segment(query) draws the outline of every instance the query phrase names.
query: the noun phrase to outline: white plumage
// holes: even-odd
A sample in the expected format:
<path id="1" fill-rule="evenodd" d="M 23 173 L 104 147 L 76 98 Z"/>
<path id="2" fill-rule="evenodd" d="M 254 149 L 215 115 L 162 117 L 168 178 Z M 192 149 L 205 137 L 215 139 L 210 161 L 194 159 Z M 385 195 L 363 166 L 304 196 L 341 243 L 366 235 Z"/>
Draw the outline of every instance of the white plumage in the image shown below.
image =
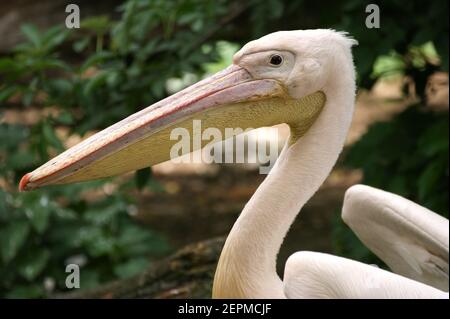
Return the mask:
<path id="1" fill-rule="evenodd" d="M 355 186 L 347 192 L 343 214 L 344 219 L 356 232 L 366 245 L 370 248 L 394 270 L 400 274 L 431 285 L 435 288 L 372 266 L 326 254 L 310 252 L 300 252 L 293 255 L 287 260 L 283 281 L 276 274 L 276 260 L 278 251 L 291 224 L 301 208 L 320 186 L 328 175 L 342 149 L 351 121 L 354 104 L 355 83 L 354 70 L 351 54 L 352 41 L 343 34 L 329 30 L 309 30 L 274 33 L 246 45 L 235 57 L 235 63 L 239 64 L 241 57 L 255 51 L 264 51 L 268 49 L 289 49 L 295 56 L 293 71 L 284 77 L 291 96 L 298 97 L 320 90 L 325 93 L 327 101 L 319 117 L 305 135 L 287 143 L 272 171 L 247 204 L 227 239 L 216 274 L 213 296 L 229 298 L 237 297 L 250 298 L 448 298 L 448 294 L 438 289 L 448 289 L 448 220 L 397 196 L 363 186 Z"/>

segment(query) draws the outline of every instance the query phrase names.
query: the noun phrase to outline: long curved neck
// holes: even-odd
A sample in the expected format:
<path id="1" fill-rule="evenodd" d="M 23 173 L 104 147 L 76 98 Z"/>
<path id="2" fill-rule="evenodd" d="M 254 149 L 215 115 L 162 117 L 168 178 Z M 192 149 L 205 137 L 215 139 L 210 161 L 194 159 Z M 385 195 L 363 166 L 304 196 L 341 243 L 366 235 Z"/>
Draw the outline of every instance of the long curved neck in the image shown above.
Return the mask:
<path id="1" fill-rule="evenodd" d="M 300 209 L 318 189 L 329 174 L 343 147 L 353 114 L 355 87 L 353 65 L 349 64 L 346 71 L 341 64 L 339 71 L 331 74 L 327 86 L 323 88 L 327 101 L 317 120 L 305 135 L 299 139 L 286 144 L 274 167 L 247 204 L 229 234 L 221 255 L 214 280 L 213 298 L 285 298 L 282 282 L 276 272 L 276 258 L 284 238 Z"/>

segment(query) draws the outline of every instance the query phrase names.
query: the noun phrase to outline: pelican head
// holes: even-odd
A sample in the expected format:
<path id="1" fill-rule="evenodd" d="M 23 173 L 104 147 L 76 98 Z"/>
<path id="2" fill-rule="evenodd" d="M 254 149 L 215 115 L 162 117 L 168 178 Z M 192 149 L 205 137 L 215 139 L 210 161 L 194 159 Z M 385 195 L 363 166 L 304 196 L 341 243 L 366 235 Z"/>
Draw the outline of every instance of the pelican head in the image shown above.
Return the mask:
<path id="1" fill-rule="evenodd" d="M 327 71 L 337 67 L 339 63 L 338 57 L 349 53 L 353 40 L 346 38 L 344 34 L 330 30 L 306 30 L 277 32 L 248 43 L 234 55 L 233 62 L 229 67 L 171 96 L 136 113 L 84 140 L 22 178 L 19 186 L 19 190 L 30 190 L 47 185 L 77 182 L 117 175 L 150 166 L 170 159 L 170 149 L 177 142 L 170 139 L 171 131 L 175 128 L 184 128 L 192 132 L 194 119 L 202 120 L 202 128 L 214 127 L 223 131 L 226 127 L 237 128 L 255 128 L 283 123 L 290 124 L 293 133 L 290 139 L 300 137 L 308 130 L 320 113 L 325 103 L 325 95 L 321 90 L 327 83 Z"/>

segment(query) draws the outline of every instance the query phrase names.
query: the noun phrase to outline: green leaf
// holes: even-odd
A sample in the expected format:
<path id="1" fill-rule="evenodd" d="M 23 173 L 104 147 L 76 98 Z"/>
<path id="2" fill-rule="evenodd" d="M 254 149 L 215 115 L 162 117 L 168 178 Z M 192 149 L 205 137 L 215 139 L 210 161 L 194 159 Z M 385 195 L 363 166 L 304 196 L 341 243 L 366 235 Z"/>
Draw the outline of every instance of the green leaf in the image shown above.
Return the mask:
<path id="1" fill-rule="evenodd" d="M 4 58 L 0 58 L 0 72 L 3 73 L 13 72 L 17 70 L 18 66 L 19 67 L 17 62 L 14 59 L 6 57 Z"/>
<path id="2" fill-rule="evenodd" d="M 48 50 L 52 50 L 54 49 L 61 44 L 62 44 L 69 34 L 69 30 L 61 28 L 60 26 L 57 26 L 52 28 L 46 32 L 43 38 L 43 41 L 47 49 Z"/>
<path id="3" fill-rule="evenodd" d="M 44 59 L 39 59 L 39 61 L 34 62 L 32 65 L 33 70 L 38 71 L 46 70 L 51 69 L 63 69 L 68 70 L 70 69 L 66 63 L 58 59 L 54 58 L 42 58 Z"/>
<path id="4" fill-rule="evenodd" d="M 380 56 L 376 59 L 373 67 L 373 71 L 372 75 L 377 78 L 382 78 L 382 77 L 394 75 L 403 73 L 406 66 L 404 62 L 400 56 L 395 54 Z"/>
<path id="5" fill-rule="evenodd" d="M 48 262 L 50 258 L 50 252 L 44 249 L 44 250 L 31 251 L 27 253 L 27 255 L 21 266 L 19 268 L 19 273 L 26 279 L 30 281 L 34 280 L 44 269 Z"/>
<path id="6" fill-rule="evenodd" d="M 115 55 L 111 52 L 105 51 L 100 51 L 89 57 L 86 61 L 81 67 L 80 69 L 82 72 L 86 70 L 90 67 L 109 60 L 113 58 L 114 58 Z"/>
<path id="7" fill-rule="evenodd" d="M 8 225 L 3 229 L 1 230 L 0 237 L 0 244 L 2 260 L 5 263 L 7 263 L 13 259 L 17 254 L 19 250 L 24 244 L 30 232 L 30 227 L 28 223 L 24 221 L 16 221 Z"/>
<path id="8" fill-rule="evenodd" d="M 30 221 L 34 229 L 41 235 L 47 228 L 49 223 L 49 219 L 51 214 L 50 207 L 48 203 L 49 199 L 45 196 L 42 196 L 39 201 L 34 207 L 27 209 L 26 214 Z"/>
<path id="9" fill-rule="evenodd" d="M 58 116 L 57 121 L 65 125 L 69 125 L 73 124 L 74 120 L 71 114 L 67 112 L 63 112 Z"/>
<path id="10" fill-rule="evenodd" d="M 34 161 L 35 157 L 32 153 L 25 151 L 18 151 L 17 153 L 10 155 L 12 156 L 8 158 L 8 164 L 11 168 L 18 169 L 24 169 L 32 165 Z"/>
<path id="11" fill-rule="evenodd" d="M 166 239 L 160 235 L 152 231 L 131 223 L 129 223 L 121 232 L 117 237 L 117 243 L 121 248 L 127 256 L 140 256 L 149 254 L 154 255 L 162 255 L 170 251 L 170 247 Z M 147 245 L 150 241 L 153 245 Z"/>
<path id="12" fill-rule="evenodd" d="M 0 143 L 0 149 L 8 150 L 10 147 L 15 148 L 28 137 L 28 130 L 22 125 L 9 124 L 5 123 L 0 123 L 0 135 L 2 139 L 2 143 Z"/>
<path id="13" fill-rule="evenodd" d="M 65 94 L 70 93 L 74 86 L 72 82 L 68 80 L 64 79 L 55 79 L 50 81 L 49 80 L 49 85 L 52 90 L 54 90 L 54 92 L 61 95 Z"/>
<path id="14" fill-rule="evenodd" d="M 32 90 L 26 90 L 22 97 L 22 101 L 25 106 L 29 106 L 32 102 L 34 98 L 35 94 L 36 93 Z"/>
<path id="15" fill-rule="evenodd" d="M 90 42 L 90 38 L 86 37 L 84 38 L 83 38 L 78 41 L 77 41 L 73 44 L 73 48 L 75 52 L 79 53 L 81 52 L 88 46 Z"/>
<path id="16" fill-rule="evenodd" d="M 7 202 L 7 197 L 10 196 L 10 195 L 0 189 L 0 221 L 4 216 L 4 215 L 8 213 L 8 206 L 9 206 Z"/>
<path id="17" fill-rule="evenodd" d="M 60 140 L 57 136 L 54 130 L 48 122 L 44 122 L 43 125 L 42 130 L 43 136 L 48 144 L 52 146 L 56 149 L 60 151 L 61 151 L 65 148 L 64 147 Z"/>
<path id="18" fill-rule="evenodd" d="M 83 93 L 88 96 L 88 95 L 92 94 L 94 90 L 101 86 L 106 82 L 107 76 L 107 72 L 101 72 L 89 79 L 84 87 Z"/>
<path id="19" fill-rule="evenodd" d="M 113 253 L 115 249 L 115 239 L 111 237 L 108 237 L 103 234 L 102 236 L 99 236 L 94 239 L 89 241 L 87 247 L 87 249 L 90 255 L 94 257 L 107 256 L 113 254 Z"/>
<path id="20" fill-rule="evenodd" d="M 72 210 L 60 207 L 56 207 L 53 211 L 55 216 L 61 219 L 62 220 L 73 221 L 77 219 L 77 214 L 73 211 Z"/>
<path id="21" fill-rule="evenodd" d="M 126 210 L 123 204 L 119 201 L 118 205 L 111 205 L 105 208 L 98 208 L 94 207 L 87 210 L 84 215 L 84 220 L 88 221 L 88 222 L 98 226 L 108 225 L 108 224 L 112 223 L 120 212 Z"/>
<path id="22" fill-rule="evenodd" d="M 91 30 L 98 34 L 102 34 L 107 32 L 111 25 L 111 22 L 108 16 L 104 15 L 100 16 L 96 16 L 87 18 L 82 20 L 80 26 L 82 29 L 86 29 Z"/>
<path id="23" fill-rule="evenodd" d="M 11 86 L 0 90 L 0 103 L 1 103 L 8 100 L 9 98 L 17 92 L 18 88 L 15 86 Z"/>
<path id="24" fill-rule="evenodd" d="M 41 44 L 41 38 L 38 30 L 34 25 L 28 24 L 26 24 L 22 26 L 21 29 L 23 33 L 26 37 L 35 47 L 39 47 Z"/>
<path id="25" fill-rule="evenodd" d="M 140 257 L 142 258 L 134 258 L 118 265 L 114 266 L 114 274 L 120 278 L 125 278 L 130 277 L 137 274 L 141 272 L 147 268 L 149 264 L 149 260 L 146 258 Z"/>

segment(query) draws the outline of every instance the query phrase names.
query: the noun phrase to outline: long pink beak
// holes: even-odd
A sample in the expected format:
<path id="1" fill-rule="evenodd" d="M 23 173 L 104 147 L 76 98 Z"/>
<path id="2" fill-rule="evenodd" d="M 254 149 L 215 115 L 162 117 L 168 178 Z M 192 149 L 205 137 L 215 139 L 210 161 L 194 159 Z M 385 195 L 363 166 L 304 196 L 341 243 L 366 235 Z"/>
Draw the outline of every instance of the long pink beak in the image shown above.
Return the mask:
<path id="1" fill-rule="evenodd" d="M 46 185 L 70 183 L 101 178 L 120 174 L 152 165 L 169 159 L 167 143 L 171 139 L 167 136 L 170 129 L 196 116 L 205 117 L 209 111 L 240 103 L 276 97 L 283 95 L 283 90 L 277 81 L 265 79 L 254 79 L 243 67 L 232 65 L 224 70 L 142 110 L 101 131 L 69 149 L 22 178 L 19 185 L 19 190 L 24 191 L 35 189 Z"/>

